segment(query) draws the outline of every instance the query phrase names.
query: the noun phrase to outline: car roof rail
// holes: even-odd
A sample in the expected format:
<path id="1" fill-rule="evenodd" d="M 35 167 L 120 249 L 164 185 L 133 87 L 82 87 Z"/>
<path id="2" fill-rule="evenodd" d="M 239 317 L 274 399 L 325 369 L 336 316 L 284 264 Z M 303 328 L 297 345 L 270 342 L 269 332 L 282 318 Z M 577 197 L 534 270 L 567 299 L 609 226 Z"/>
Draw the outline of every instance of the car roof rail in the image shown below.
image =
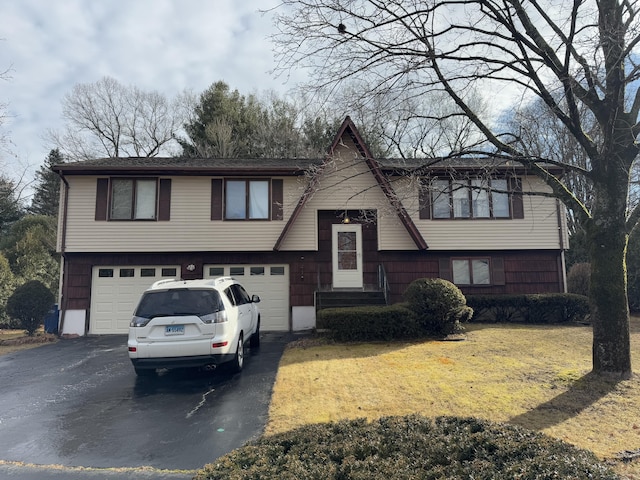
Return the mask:
<path id="1" fill-rule="evenodd" d="M 218 277 L 214 280 L 216 284 L 219 283 L 227 282 L 228 281 L 235 281 L 235 278 L 230 276 L 220 276 L 222 277 Z"/>
<path id="2" fill-rule="evenodd" d="M 150 288 L 156 288 L 162 285 L 179 281 L 179 279 L 161 279 L 163 280 L 159 280 L 153 283 Z"/>

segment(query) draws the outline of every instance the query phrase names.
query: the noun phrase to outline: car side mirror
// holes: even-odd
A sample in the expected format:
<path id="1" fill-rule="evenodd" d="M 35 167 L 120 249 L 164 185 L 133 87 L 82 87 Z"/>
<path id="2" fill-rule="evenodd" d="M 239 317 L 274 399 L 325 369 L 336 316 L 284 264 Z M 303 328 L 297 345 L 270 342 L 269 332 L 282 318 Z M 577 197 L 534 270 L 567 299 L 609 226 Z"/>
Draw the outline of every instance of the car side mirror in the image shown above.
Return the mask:
<path id="1" fill-rule="evenodd" d="M 252 303 L 258 303 L 260 302 L 260 298 L 259 296 L 254 294 L 251 299 Z"/>

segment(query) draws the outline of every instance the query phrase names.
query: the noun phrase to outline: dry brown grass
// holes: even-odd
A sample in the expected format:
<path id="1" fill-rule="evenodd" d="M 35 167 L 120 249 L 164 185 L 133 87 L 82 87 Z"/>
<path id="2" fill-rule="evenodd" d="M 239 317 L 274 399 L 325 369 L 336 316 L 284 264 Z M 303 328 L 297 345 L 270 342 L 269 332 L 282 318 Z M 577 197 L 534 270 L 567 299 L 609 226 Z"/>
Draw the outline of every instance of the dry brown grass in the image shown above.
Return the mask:
<path id="1" fill-rule="evenodd" d="M 22 350 L 33 348 L 43 344 L 57 341 L 57 337 L 52 334 L 45 334 L 42 328 L 32 337 L 27 336 L 24 330 L 0 329 L 0 356 Z"/>
<path id="2" fill-rule="evenodd" d="M 433 341 L 366 344 L 314 344 L 307 341 L 287 349 L 281 361 L 274 389 L 266 433 L 271 434 L 288 430 L 304 424 L 362 417 L 372 419 L 384 416 L 418 413 L 429 416 L 447 415 L 480 417 L 494 421 L 512 423 L 543 432 L 594 452 L 602 458 L 613 459 L 620 451 L 640 449 L 640 376 L 620 382 L 602 380 L 589 375 L 591 364 L 591 328 L 579 326 L 468 325 L 466 341 L 453 342 Z M 640 459 L 633 463 L 617 465 L 618 472 L 640 480 Z M 632 352 L 640 352 L 640 317 L 632 320 Z M 640 359 L 636 354 L 633 369 L 640 372 Z"/>

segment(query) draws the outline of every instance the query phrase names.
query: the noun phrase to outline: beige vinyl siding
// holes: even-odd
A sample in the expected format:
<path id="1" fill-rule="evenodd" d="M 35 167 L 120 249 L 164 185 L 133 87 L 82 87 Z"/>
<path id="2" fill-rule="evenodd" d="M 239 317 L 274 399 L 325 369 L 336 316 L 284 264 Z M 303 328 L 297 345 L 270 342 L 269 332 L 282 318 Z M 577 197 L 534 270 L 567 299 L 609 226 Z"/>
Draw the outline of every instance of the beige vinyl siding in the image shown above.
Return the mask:
<path id="1" fill-rule="evenodd" d="M 354 144 L 345 138 L 345 144 L 335 157 L 334 161 L 328 164 L 318 178 L 319 186 L 310 199 L 306 202 L 305 207 L 290 230 L 282 246 L 282 250 L 317 250 L 317 211 L 322 210 L 356 210 L 373 209 L 378 211 L 379 237 L 380 248 L 384 249 L 388 245 L 393 249 L 416 249 L 415 245 L 391 208 L 389 202 L 363 159 L 359 154 Z"/>
<path id="2" fill-rule="evenodd" d="M 378 223 L 378 250 L 417 250 L 417 246 L 408 233 L 404 225 L 403 225 L 395 212 L 383 212 L 379 214 Z"/>
<path id="3" fill-rule="evenodd" d="M 67 177 L 70 183 L 69 203 L 74 208 L 68 212 L 66 252 L 133 252 L 214 250 L 219 251 L 271 251 L 287 221 L 210 221 L 211 187 L 211 177 L 173 177 L 171 190 L 171 221 L 95 221 L 96 177 Z M 284 199 L 283 212 L 285 220 L 290 216 L 297 200 L 299 186 L 296 178 L 286 178 L 284 182 Z"/>
<path id="4" fill-rule="evenodd" d="M 379 250 L 418 250 L 416 245 L 401 222 L 396 211 L 391 206 L 388 200 L 384 206 L 379 207 L 378 216 L 378 236 Z M 403 178 L 398 177 L 390 179 L 390 183 L 396 194 L 415 223 L 418 218 L 418 210 L 417 179 L 413 178 Z M 424 239 L 429 244 L 428 238 L 423 231 L 422 234 Z"/>
<path id="5" fill-rule="evenodd" d="M 517 249 L 560 249 L 560 234 L 556 199 L 542 196 L 526 195 L 526 192 L 542 192 L 550 190 L 541 180 L 531 177 L 523 179 L 524 219 L 432 220 L 419 220 L 417 209 L 413 208 L 409 212 L 425 239 L 430 250 L 494 250 Z"/>

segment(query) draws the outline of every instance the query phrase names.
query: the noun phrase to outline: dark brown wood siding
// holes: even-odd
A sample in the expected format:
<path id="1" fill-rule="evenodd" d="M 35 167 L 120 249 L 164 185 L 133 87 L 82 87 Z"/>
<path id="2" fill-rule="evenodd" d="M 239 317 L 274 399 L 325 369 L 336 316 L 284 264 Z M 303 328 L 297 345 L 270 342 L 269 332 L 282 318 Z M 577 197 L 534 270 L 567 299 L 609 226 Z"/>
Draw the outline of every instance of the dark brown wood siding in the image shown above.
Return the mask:
<path id="1" fill-rule="evenodd" d="M 314 304 L 314 292 L 319 288 L 330 288 L 332 280 L 331 267 L 331 223 L 335 221 L 334 212 L 330 214 L 320 212 L 319 250 L 302 252 L 207 252 L 139 254 L 66 254 L 67 273 L 63 290 L 63 304 L 69 309 L 88 309 L 90 305 L 92 267 L 103 265 L 181 265 L 184 273 L 188 264 L 194 264 L 200 276 L 203 264 L 289 264 L 290 282 L 290 306 L 309 306 Z M 379 263 L 384 265 L 391 290 L 391 299 L 393 303 L 401 301 L 403 293 L 410 282 L 421 277 L 438 278 L 442 264 L 448 264 L 452 256 L 486 257 L 502 260 L 504 269 L 504 285 L 461 287 L 464 294 L 561 293 L 562 279 L 559 269 L 560 253 L 555 251 L 449 252 L 415 251 L 381 252 L 377 251 L 377 237 L 375 224 L 363 225 L 363 243 L 368 246 L 363 256 L 364 280 L 366 287 L 370 288 L 377 284 L 377 271 Z"/>

